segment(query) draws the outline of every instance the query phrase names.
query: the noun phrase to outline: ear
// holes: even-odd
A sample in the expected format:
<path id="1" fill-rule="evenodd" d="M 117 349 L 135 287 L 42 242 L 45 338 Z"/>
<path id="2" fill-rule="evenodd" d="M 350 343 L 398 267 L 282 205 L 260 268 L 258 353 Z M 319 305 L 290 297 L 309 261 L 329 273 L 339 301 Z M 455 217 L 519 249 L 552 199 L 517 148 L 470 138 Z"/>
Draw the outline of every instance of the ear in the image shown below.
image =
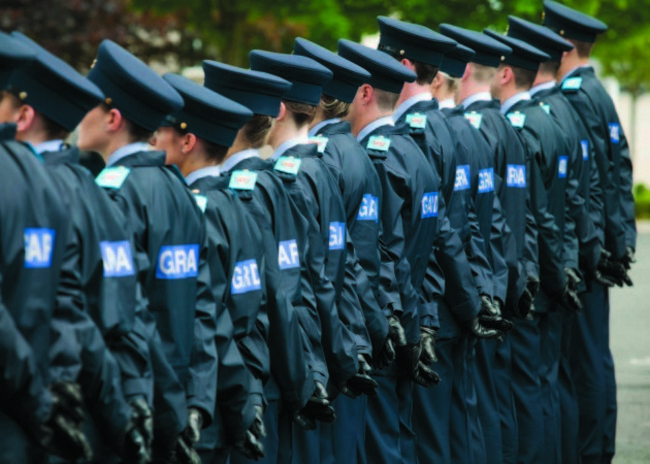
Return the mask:
<path id="1" fill-rule="evenodd" d="M 415 67 L 412 61 L 406 58 L 404 58 L 400 61 L 402 65 L 409 69 L 413 71 L 415 70 Z"/>
<path id="2" fill-rule="evenodd" d="M 465 68 L 465 70 L 462 77 L 461 78 L 461 82 L 465 82 L 470 79 L 470 78 L 473 74 L 473 69 L 471 65 L 471 63 L 468 63 Z"/>
<path id="3" fill-rule="evenodd" d="M 287 110 L 284 102 L 281 102 L 280 105 L 280 110 L 278 115 L 276 119 L 276 121 L 280 122 L 281 121 L 285 119 Z"/>
<path id="4" fill-rule="evenodd" d="M 435 76 L 432 82 L 431 87 L 432 89 L 436 90 L 440 88 L 443 84 L 444 82 L 444 78 L 443 76 L 439 71 Z"/>
<path id="5" fill-rule="evenodd" d="M 360 94 L 360 100 L 363 105 L 364 106 L 368 106 L 369 104 L 372 100 L 374 96 L 374 91 L 372 87 L 368 84 L 363 84 L 359 90 Z"/>
<path id="6" fill-rule="evenodd" d="M 18 110 L 18 116 L 16 120 L 17 130 L 19 132 L 25 132 L 31 128 L 35 120 L 36 116 L 36 112 L 32 106 L 26 104 L 22 104 Z"/>
<path id="7" fill-rule="evenodd" d="M 503 85 L 506 85 L 514 81 L 514 74 L 512 70 L 513 69 L 508 66 L 503 66 L 501 72 L 500 80 Z"/>
<path id="8" fill-rule="evenodd" d="M 106 120 L 105 118 L 106 127 L 107 131 L 112 132 L 116 132 L 121 128 L 125 121 L 119 110 L 112 107 L 106 114 Z"/>
<path id="9" fill-rule="evenodd" d="M 188 133 L 183 136 L 181 143 L 181 151 L 183 155 L 189 154 L 197 144 L 197 137 L 192 133 Z"/>

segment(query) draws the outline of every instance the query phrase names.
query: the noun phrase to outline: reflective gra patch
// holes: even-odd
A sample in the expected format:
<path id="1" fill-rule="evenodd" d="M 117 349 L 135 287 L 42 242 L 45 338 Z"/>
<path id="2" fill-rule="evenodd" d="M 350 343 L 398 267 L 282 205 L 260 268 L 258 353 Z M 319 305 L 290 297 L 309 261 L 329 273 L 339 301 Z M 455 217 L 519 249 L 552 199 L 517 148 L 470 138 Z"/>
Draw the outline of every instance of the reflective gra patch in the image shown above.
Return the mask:
<path id="1" fill-rule="evenodd" d="M 558 177 L 561 178 L 566 178 L 567 174 L 568 166 L 568 156 L 561 156 L 559 157 L 558 168 Z"/>
<path id="2" fill-rule="evenodd" d="M 345 231 L 346 227 L 345 223 L 341 222 L 331 222 L 329 225 L 329 250 L 340 250 L 344 249 L 345 245 Z"/>
<path id="3" fill-rule="evenodd" d="M 255 259 L 243 261 L 236 263 L 231 283 L 231 294 L 241 294 L 256 290 L 261 290 L 261 282 L 257 263 Z"/>
<path id="4" fill-rule="evenodd" d="M 454 191 L 466 190 L 470 188 L 470 165 L 461 165 L 457 166 L 455 183 L 454 187 Z"/>
<path id="5" fill-rule="evenodd" d="M 582 159 L 586 162 L 589 158 L 589 144 L 588 140 L 585 139 L 580 141 L 582 152 Z"/>
<path id="6" fill-rule="evenodd" d="M 617 123 L 609 123 L 609 127 L 610 139 L 611 143 L 618 144 L 620 140 L 620 125 Z"/>
<path id="7" fill-rule="evenodd" d="M 24 231 L 24 247 L 25 255 L 24 262 L 25 268 L 50 268 L 52 263 L 52 257 L 56 231 L 52 229 L 42 228 L 26 228 Z"/>
<path id="8" fill-rule="evenodd" d="M 507 176 L 506 183 L 507 187 L 518 188 L 526 188 L 526 174 L 525 165 L 521 165 L 507 164 Z"/>
<path id="9" fill-rule="evenodd" d="M 199 244 L 189 244 L 191 245 L 162 246 L 158 256 L 156 270 L 156 277 L 160 279 L 182 279 L 196 277 L 198 274 L 198 266 Z"/>
<path id="10" fill-rule="evenodd" d="M 131 244 L 127 241 L 101 241 L 100 246 L 103 261 L 104 277 L 118 277 L 134 275 L 135 271 L 133 263 Z"/>
<path id="11" fill-rule="evenodd" d="M 422 198 L 421 213 L 421 218 L 423 219 L 437 217 L 438 215 L 438 192 L 430 192 L 424 194 Z"/>
<path id="12" fill-rule="evenodd" d="M 486 193 L 494 191 L 494 168 L 487 168 L 485 169 L 479 170 L 479 180 L 478 193 Z"/>
<path id="13" fill-rule="evenodd" d="M 378 222 L 378 198 L 370 194 L 364 194 L 357 218 L 358 221 L 373 221 Z"/>
<path id="14" fill-rule="evenodd" d="M 282 270 L 296 268 L 300 266 L 297 244 L 296 239 L 279 242 L 278 253 L 278 258 L 279 268 Z"/>

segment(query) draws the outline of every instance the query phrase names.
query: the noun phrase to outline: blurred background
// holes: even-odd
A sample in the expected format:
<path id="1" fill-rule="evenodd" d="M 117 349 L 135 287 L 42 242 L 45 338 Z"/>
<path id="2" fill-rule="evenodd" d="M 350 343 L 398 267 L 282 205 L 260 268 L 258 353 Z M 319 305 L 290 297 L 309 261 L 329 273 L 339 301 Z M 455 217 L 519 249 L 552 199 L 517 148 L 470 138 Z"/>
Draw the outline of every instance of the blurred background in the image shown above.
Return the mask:
<path id="1" fill-rule="evenodd" d="M 85 74 L 90 68 L 100 42 L 106 38 L 116 41 L 160 72 L 180 72 L 202 83 L 201 60 L 212 59 L 243 67 L 249 67 L 248 52 L 255 48 L 284 52 L 292 51 L 294 37 L 301 36 L 334 50 L 339 37 L 372 43 L 377 30 L 376 15 L 389 15 L 435 29 L 444 22 L 477 30 L 488 28 L 504 33 L 508 15 L 516 15 L 535 22 L 541 22 L 542 0 L 228 0 L 0 0 L 0 29 L 8 32 L 17 30 L 31 37 Z M 594 65 L 615 101 L 630 143 L 634 165 L 636 208 L 639 219 L 650 219 L 650 144 L 650 0 L 562 0 L 566 4 L 597 17 L 609 25 L 609 29 L 596 44 Z M 650 267 L 650 223 L 641 222 L 636 267 L 632 276 L 636 284 L 633 289 L 615 290 L 612 294 L 612 346 L 617 364 L 620 409 L 617 464 L 650 463 L 650 345 L 647 329 L 650 325 L 650 285 L 645 285 Z"/>

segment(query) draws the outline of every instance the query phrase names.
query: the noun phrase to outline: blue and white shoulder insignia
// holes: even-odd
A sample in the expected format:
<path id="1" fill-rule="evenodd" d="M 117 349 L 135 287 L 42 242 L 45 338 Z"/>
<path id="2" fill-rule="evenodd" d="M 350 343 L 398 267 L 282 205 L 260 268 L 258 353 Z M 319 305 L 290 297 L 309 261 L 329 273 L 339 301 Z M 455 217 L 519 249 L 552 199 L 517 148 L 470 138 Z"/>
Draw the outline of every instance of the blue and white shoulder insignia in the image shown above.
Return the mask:
<path id="1" fill-rule="evenodd" d="M 369 150 L 381 151 L 385 152 L 389 150 L 391 142 L 391 138 L 387 138 L 382 135 L 377 136 L 371 136 L 368 141 L 366 148 Z"/>
<path id="2" fill-rule="evenodd" d="M 309 137 L 310 142 L 315 143 L 317 144 L 319 153 L 324 153 L 329 139 L 327 137 L 321 136 L 311 136 L 313 137 Z"/>
<path id="3" fill-rule="evenodd" d="M 293 157 L 289 157 L 281 156 L 277 161 L 274 167 L 275 170 L 286 173 L 290 174 L 297 175 L 300 169 L 301 163 L 301 159 Z"/>
<path id="4" fill-rule="evenodd" d="M 482 114 L 472 111 L 473 112 L 468 112 L 464 113 L 464 115 L 465 119 L 469 121 L 472 126 L 478 130 L 480 128 L 482 120 Z"/>
<path id="5" fill-rule="evenodd" d="M 511 124 L 514 128 L 521 129 L 525 126 L 526 115 L 523 113 L 517 112 L 513 112 L 515 113 L 508 113 L 507 116 Z"/>
<path id="6" fill-rule="evenodd" d="M 96 183 L 103 188 L 120 189 L 123 184 L 127 178 L 130 172 L 129 168 L 122 166 L 118 166 L 116 167 L 108 167 L 103 170 L 99 174 L 96 179 Z"/>
<path id="7" fill-rule="evenodd" d="M 410 128 L 415 129 L 424 129 L 426 126 L 427 118 L 426 114 L 423 114 L 415 112 L 417 113 L 408 114 L 406 117 L 406 122 Z"/>
<path id="8" fill-rule="evenodd" d="M 230 189 L 239 190 L 254 190 L 257 178 L 257 173 L 252 171 L 246 170 L 235 170 L 230 177 L 229 186 Z"/>
<path id="9" fill-rule="evenodd" d="M 580 89 L 582 84 L 583 79 L 580 77 L 571 77 L 563 81 L 561 88 L 564 91 L 576 91 Z"/>

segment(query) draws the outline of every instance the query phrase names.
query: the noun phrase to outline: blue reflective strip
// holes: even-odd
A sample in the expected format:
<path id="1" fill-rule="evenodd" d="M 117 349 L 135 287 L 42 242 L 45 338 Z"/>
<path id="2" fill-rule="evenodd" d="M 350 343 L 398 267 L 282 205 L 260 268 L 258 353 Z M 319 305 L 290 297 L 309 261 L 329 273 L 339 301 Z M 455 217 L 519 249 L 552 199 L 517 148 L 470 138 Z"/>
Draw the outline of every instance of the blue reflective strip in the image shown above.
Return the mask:
<path id="1" fill-rule="evenodd" d="M 609 130 L 611 143 L 613 143 L 618 144 L 620 140 L 620 125 L 617 123 L 609 123 Z"/>
<path id="2" fill-rule="evenodd" d="M 582 140 L 580 141 L 582 152 L 582 159 L 586 162 L 589 158 L 589 144 L 588 140 Z"/>
<path id="3" fill-rule="evenodd" d="M 156 271 L 156 277 L 160 279 L 182 279 L 196 277 L 198 274 L 199 244 L 191 244 L 189 245 L 165 246 L 161 247 L 157 260 Z"/>
<path id="4" fill-rule="evenodd" d="M 485 169 L 479 170 L 479 182 L 478 193 L 486 193 L 494 191 L 494 168 L 487 168 Z"/>
<path id="5" fill-rule="evenodd" d="M 421 218 L 423 219 L 437 217 L 438 215 L 438 192 L 430 192 L 424 194 L 422 198 L 421 211 Z"/>
<path id="6" fill-rule="evenodd" d="M 346 224 L 342 222 L 331 222 L 329 226 L 329 250 L 341 250 L 345 248 L 345 234 Z"/>
<path id="7" fill-rule="evenodd" d="M 25 268 L 50 268 L 52 263 L 53 248 L 56 234 L 56 230 L 45 228 L 26 228 L 24 231 L 24 250 L 25 254 L 24 263 Z"/>
<path id="8" fill-rule="evenodd" d="M 456 173 L 456 177 L 455 181 L 454 190 L 455 191 L 465 190 L 470 188 L 470 165 L 461 165 L 457 166 Z"/>
<path id="9" fill-rule="evenodd" d="M 261 283 L 258 266 L 255 259 L 237 262 L 235 266 L 231 283 L 231 294 L 242 294 L 257 290 L 261 290 Z"/>
<path id="10" fill-rule="evenodd" d="M 525 165 L 521 165 L 507 164 L 507 170 L 506 183 L 507 187 L 518 188 L 526 188 L 526 170 Z"/>
<path id="11" fill-rule="evenodd" d="M 280 240 L 278 248 L 278 261 L 280 269 L 282 270 L 294 268 L 298 268 L 300 266 L 298 250 L 297 243 L 295 239 L 291 240 L 281 241 Z"/>
<path id="12" fill-rule="evenodd" d="M 370 194 L 364 194 L 362 201 L 357 217 L 357 221 L 373 221 L 378 222 L 378 198 Z"/>
<path id="13" fill-rule="evenodd" d="M 567 174 L 568 166 L 568 156 L 561 156 L 559 157 L 558 170 L 558 177 L 561 178 L 566 178 Z"/>
<path id="14" fill-rule="evenodd" d="M 134 275 L 135 271 L 133 263 L 131 245 L 129 241 L 101 241 L 100 246 L 103 261 L 104 277 L 118 277 Z"/>

